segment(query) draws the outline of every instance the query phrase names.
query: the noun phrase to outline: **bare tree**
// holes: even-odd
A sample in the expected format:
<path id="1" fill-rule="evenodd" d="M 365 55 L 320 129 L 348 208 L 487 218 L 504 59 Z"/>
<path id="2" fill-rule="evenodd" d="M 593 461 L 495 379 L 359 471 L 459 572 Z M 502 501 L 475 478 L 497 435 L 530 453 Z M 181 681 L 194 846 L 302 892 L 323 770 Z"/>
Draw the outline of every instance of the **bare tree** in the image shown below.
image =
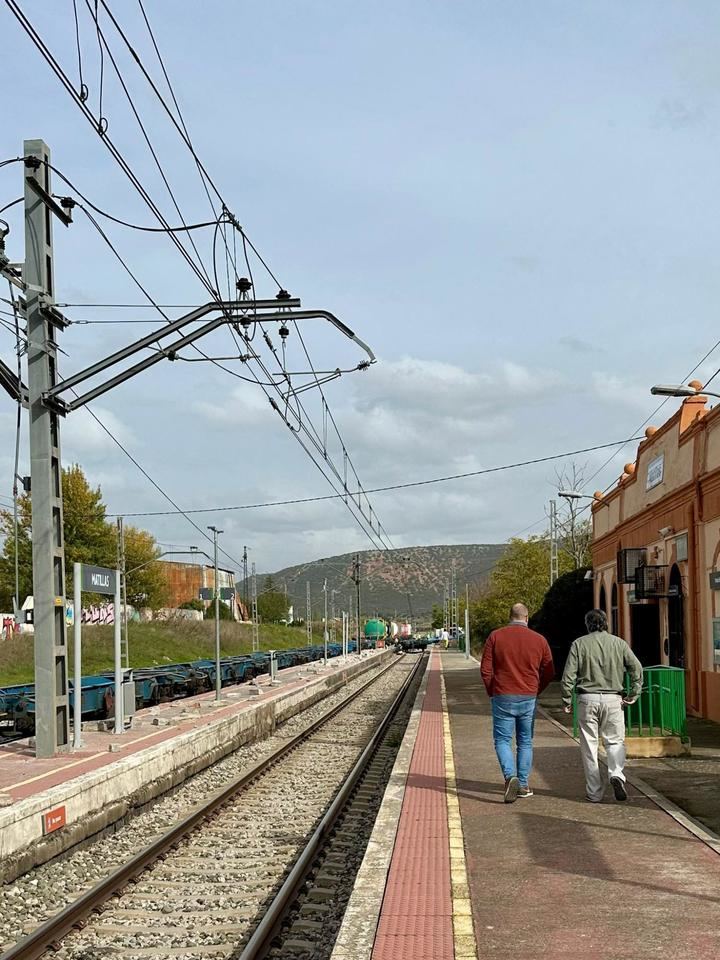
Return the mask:
<path id="1" fill-rule="evenodd" d="M 575 570 L 591 564 L 590 547 L 592 532 L 587 503 L 573 498 L 560 498 L 562 505 L 558 508 L 557 521 L 558 547 L 571 559 Z M 587 465 L 579 465 L 573 461 L 570 465 L 556 472 L 557 491 L 581 491 L 585 483 L 585 473 Z"/>

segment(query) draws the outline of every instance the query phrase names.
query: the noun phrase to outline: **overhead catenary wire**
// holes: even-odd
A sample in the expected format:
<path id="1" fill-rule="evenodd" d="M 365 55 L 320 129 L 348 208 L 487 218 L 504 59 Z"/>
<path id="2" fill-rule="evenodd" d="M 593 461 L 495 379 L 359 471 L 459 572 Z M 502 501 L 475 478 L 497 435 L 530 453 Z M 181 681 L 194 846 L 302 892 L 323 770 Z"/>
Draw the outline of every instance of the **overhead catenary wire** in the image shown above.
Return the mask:
<path id="1" fill-rule="evenodd" d="M 15 0 L 5 0 L 7 5 L 53 71 L 91 125 L 99 132 L 106 147 L 161 225 L 168 229 L 170 225 L 137 176 L 107 133 L 107 126 L 103 126 L 82 101 L 66 73 Z M 185 222 L 149 137 L 98 21 L 97 10 L 93 11 L 90 0 L 85 1 L 95 22 L 101 47 L 107 54 L 114 68 L 121 86 L 180 217 Z M 196 250 L 200 265 L 198 266 L 176 234 L 168 230 L 168 234 L 178 250 L 199 279 L 214 298 L 219 299 L 218 292 L 213 289 L 203 262 Z M 243 241 L 251 247 L 266 269 L 271 273 L 267 264 L 237 222 L 233 221 L 236 230 L 240 230 Z M 252 357 L 262 369 L 266 369 L 256 351 L 251 350 Z M 234 376 L 235 372 L 213 360 L 220 369 Z M 355 515 L 355 506 L 348 503 L 346 491 L 345 502 Z M 199 162 L 192 146 L 189 142 L 188 147 Z M 323 466 L 311 456 L 321 471 Z M 279 387 L 275 387 L 275 392 L 280 394 Z M 190 235 L 190 242 L 194 249 L 194 243 Z M 361 506 L 358 511 L 364 516 Z M 104 9 L 108 10 L 107 4 L 103 4 Z M 293 429 L 286 419 L 285 423 Z M 219 191 L 214 188 L 220 199 Z M 195 346 L 198 353 L 203 353 Z M 276 405 L 276 410 L 283 415 Z"/>
<path id="2" fill-rule="evenodd" d="M 385 485 L 369 488 L 366 493 L 379 493 L 426 486 L 532 466 L 612 447 L 624 442 L 631 442 L 642 438 L 632 437 L 624 441 L 614 441 L 564 452 L 487 468 L 444 476 Z M 189 509 L 182 512 L 188 514 L 194 514 L 228 512 L 326 501 L 344 497 L 346 493 L 339 493 L 300 498 L 294 498 L 237 505 Z M 173 511 L 149 512 L 132 512 L 128 511 L 121 514 L 110 514 L 114 516 L 157 516 L 172 515 Z M 541 521 L 537 521 L 524 529 L 529 529 Z"/>

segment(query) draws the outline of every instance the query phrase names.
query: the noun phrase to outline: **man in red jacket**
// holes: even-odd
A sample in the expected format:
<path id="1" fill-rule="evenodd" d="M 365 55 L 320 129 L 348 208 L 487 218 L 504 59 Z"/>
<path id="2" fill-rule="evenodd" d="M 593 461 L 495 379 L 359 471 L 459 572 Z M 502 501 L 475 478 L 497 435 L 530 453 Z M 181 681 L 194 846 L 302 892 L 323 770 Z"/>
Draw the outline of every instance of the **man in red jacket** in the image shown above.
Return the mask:
<path id="1" fill-rule="evenodd" d="M 510 624 L 492 632 L 486 642 L 481 663 L 482 679 L 492 703 L 493 733 L 495 748 L 505 782 L 504 801 L 511 804 L 518 798 L 529 798 L 534 794 L 529 785 L 529 775 L 531 770 L 535 711 L 538 696 L 553 679 L 554 669 L 551 651 L 545 637 L 528 628 L 528 609 L 523 603 L 517 603 L 512 606 Z M 516 737 L 517 759 L 512 748 L 512 736 Z"/>

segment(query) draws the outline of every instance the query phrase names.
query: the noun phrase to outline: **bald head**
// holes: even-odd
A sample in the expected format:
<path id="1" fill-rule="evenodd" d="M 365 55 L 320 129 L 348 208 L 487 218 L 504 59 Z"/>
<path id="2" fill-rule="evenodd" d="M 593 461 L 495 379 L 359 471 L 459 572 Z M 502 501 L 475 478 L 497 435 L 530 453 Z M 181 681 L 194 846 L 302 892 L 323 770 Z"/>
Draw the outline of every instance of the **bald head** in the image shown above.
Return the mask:
<path id="1" fill-rule="evenodd" d="M 511 607 L 510 618 L 513 621 L 527 621 L 529 615 L 528 608 L 522 603 L 516 603 Z"/>

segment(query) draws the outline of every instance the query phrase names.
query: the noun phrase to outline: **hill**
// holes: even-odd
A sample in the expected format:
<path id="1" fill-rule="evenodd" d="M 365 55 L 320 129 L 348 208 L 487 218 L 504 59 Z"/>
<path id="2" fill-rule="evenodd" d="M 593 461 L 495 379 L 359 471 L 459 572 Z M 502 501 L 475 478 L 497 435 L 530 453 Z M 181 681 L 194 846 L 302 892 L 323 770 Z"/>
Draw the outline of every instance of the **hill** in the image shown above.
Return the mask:
<path id="1" fill-rule="evenodd" d="M 467 544 L 407 547 L 388 552 L 368 551 L 360 552 L 361 608 L 363 614 L 405 618 L 412 612 L 413 617 L 426 620 L 434 604 L 442 604 L 444 585 L 450 579 L 453 561 L 455 565 L 458 594 L 463 591 L 466 583 L 475 585 L 486 580 L 505 548 L 505 544 Z M 327 579 L 330 603 L 331 591 L 335 591 L 336 609 L 348 609 L 350 595 L 354 595 L 353 572 L 354 553 L 348 553 L 282 569 L 271 573 L 258 574 L 258 592 L 262 591 L 270 578 L 275 589 L 286 589 L 297 618 L 304 618 L 306 609 L 306 583 L 310 584 L 314 620 L 321 619 L 323 609 L 323 582 Z M 238 589 L 242 594 L 243 584 L 238 583 Z"/>

